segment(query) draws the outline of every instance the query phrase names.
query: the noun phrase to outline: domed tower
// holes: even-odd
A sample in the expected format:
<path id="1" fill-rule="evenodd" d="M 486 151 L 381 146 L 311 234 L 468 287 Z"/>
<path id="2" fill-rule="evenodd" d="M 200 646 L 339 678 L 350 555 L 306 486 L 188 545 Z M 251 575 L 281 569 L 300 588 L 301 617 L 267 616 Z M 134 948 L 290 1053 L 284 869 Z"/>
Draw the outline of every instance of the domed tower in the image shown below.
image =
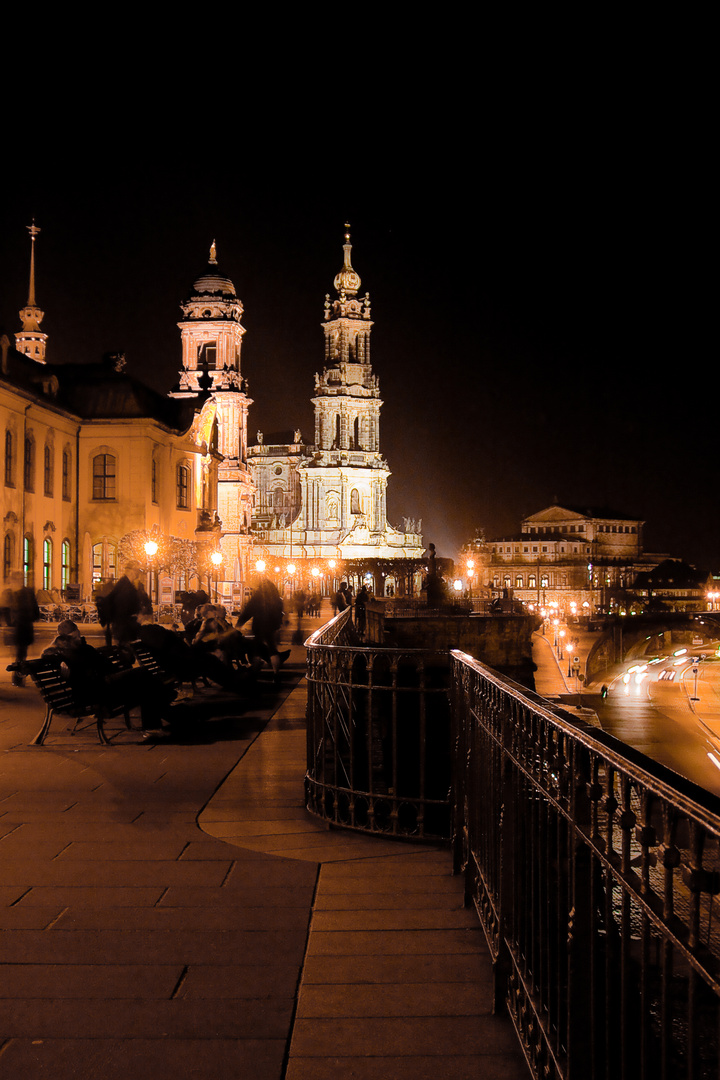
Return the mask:
<path id="1" fill-rule="evenodd" d="M 241 348 L 244 329 L 240 322 L 244 307 L 237 296 L 233 282 L 217 270 L 216 243 L 212 243 L 206 271 L 194 282 L 191 295 L 180 307 L 185 317 L 178 325 L 182 335 L 182 369 L 180 380 L 180 394 L 195 394 L 202 388 L 198 381 L 206 372 L 210 379 L 209 389 L 242 389 L 241 364 Z"/>
<path id="2" fill-rule="evenodd" d="M 191 295 L 181 306 L 184 318 L 179 324 L 182 340 L 182 365 L 179 388 L 172 393 L 172 397 L 204 397 L 193 427 L 194 441 L 206 450 L 203 465 L 209 485 L 217 483 L 217 498 L 208 502 L 217 508 L 222 530 L 219 543 L 223 556 L 223 581 L 246 581 L 248 552 L 251 545 L 250 528 L 254 487 L 247 463 L 247 417 L 252 401 L 246 393 L 247 385 L 241 374 L 241 348 L 244 329 L 241 323 L 243 308 L 232 281 L 218 270 L 216 246 L 213 241 L 206 270 L 193 284 Z"/>
<path id="3" fill-rule="evenodd" d="M 47 335 L 41 331 L 40 326 L 45 313 L 38 307 L 35 301 L 35 240 L 41 230 L 33 222 L 28 228 L 31 238 L 31 249 L 30 272 L 28 300 L 24 308 L 20 310 L 19 315 L 22 322 L 22 330 L 15 334 L 16 346 L 18 351 L 25 354 L 40 363 L 46 363 L 46 351 Z"/>
<path id="4" fill-rule="evenodd" d="M 207 389 L 212 393 L 217 417 L 218 450 L 227 464 L 245 467 L 247 452 L 247 416 L 251 400 L 246 393 L 247 385 L 241 374 L 241 345 L 245 330 L 241 323 L 243 308 L 232 281 L 218 271 L 216 245 L 213 241 L 206 271 L 194 282 L 191 295 L 181 306 L 185 319 L 178 323 L 182 338 L 182 366 L 179 387 L 171 396 L 178 397 L 192 397 Z"/>

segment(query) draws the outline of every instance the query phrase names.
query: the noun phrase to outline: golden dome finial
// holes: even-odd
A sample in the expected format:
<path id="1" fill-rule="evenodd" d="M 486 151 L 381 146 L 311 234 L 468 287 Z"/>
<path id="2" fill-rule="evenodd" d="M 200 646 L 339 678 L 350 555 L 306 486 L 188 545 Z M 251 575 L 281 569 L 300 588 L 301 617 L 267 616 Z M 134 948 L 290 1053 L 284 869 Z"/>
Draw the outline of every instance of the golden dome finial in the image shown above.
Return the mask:
<path id="1" fill-rule="evenodd" d="M 352 246 L 350 242 L 350 225 L 347 221 L 345 224 L 345 242 L 343 246 L 344 257 L 342 270 L 334 277 L 334 285 L 338 293 L 351 297 L 355 296 L 360 288 L 361 280 L 358 274 L 353 268 L 351 264 L 351 254 Z"/>

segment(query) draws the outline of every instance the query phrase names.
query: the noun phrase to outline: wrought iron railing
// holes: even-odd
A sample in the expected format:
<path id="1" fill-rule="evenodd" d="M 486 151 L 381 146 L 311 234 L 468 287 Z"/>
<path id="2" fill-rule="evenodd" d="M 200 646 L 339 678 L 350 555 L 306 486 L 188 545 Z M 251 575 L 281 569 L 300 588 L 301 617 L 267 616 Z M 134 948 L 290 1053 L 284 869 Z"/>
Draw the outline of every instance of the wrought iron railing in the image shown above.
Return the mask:
<path id="1" fill-rule="evenodd" d="M 338 826 L 417 840 L 450 837 L 450 734 L 449 701 L 450 656 L 447 650 L 397 649 L 361 645 L 355 637 L 350 610 L 345 610 L 307 641 L 308 686 L 306 804 L 310 812 Z"/>
<path id="2" fill-rule="evenodd" d="M 720 923 L 716 900 L 720 891 L 720 801 L 598 730 L 579 726 L 527 691 L 461 653 L 454 653 L 452 714 L 455 757 L 453 843 L 455 870 L 466 874 L 466 898 L 476 906 L 494 961 L 496 1006 L 507 1005 L 534 1076 L 567 1080 L 703 1080 L 720 1075 Z"/>

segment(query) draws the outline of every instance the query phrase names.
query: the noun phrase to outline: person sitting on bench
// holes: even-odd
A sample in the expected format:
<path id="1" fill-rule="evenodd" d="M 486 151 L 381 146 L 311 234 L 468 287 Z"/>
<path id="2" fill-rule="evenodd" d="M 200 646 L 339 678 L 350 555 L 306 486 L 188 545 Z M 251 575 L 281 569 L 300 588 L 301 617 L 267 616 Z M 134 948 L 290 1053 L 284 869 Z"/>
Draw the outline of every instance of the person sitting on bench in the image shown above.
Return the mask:
<path id="1" fill-rule="evenodd" d="M 155 623 L 144 623 L 141 618 L 137 632 L 137 638 L 154 657 L 161 669 L 180 683 L 199 678 L 206 678 L 232 693 L 240 693 L 247 690 L 246 673 L 239 671 L 203 646 L 188 645 L 181 635 L 173 630 Z"/>
<path id="2" fill-rule="evenodd" d="M 108 658 L 88 644 L 75 623 L 70 620 L 59 623 L 57 637 L 42 654 L 43 659 L 54 659 L 65 675 L 79 704 L 89 707 L 132 708 L 140 706 L 143 737 L 155 739 L 162 730 L 163 719 L 167 719 L 171 702 L 176 698 L 176 692 L 150 673 L 147 669 L 136 667 L 116 668 Z"/>

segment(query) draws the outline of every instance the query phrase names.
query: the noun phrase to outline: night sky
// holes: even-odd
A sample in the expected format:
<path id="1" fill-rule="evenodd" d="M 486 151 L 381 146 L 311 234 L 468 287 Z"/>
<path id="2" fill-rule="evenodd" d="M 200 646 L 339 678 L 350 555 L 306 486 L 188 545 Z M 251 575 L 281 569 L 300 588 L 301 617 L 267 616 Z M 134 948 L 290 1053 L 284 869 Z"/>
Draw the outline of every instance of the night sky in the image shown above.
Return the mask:
<path id="1" fill-rule="evenodd" d="M 194 127 L 189 113 L 172 130 L 143 124 L 127 102 L 110 101 L 102 133 L 80 135 L 58 116 L 43 122 L 40 169 L 5 160 L 0 269 L 0 324 L 12 334 L 27 293 L 31 216 L 42 229 L 37 245 L 37 301 L 44 309 L 50 361 L 95 361 L 106 351 L 125 351 L 130 371 L 164 392 L 176 381 L 180 361 L 179 304 L 206 265 L 209 245 L 217 241 L 219 269 L 232 278 L 244 307 L 243 371 L 253 396 L 249 433 L 300 428 L 313 441 L 313 374 L 323 366 L 322 303 L 342 262 L 343 222 L 351 222 L 353 263 L 373 301 L 372 363 L 382 391 L 381 447 L 391 469 L 388 504 L 390 522 L 421 518 L 425 541 L 450 557 L 481 528 L 489 539 L 517 531 L 522 516 L 558 502 L 645 519 L 647 547 L 720 571 L 720 524 L 715 486 L 716 360 L 706 336 L 710 291 L 703 251 L 710 198 L 703 152 L 669 94 L 608 95 L 606 82 L 590 94 L 568 89 L 551 103 L 545 94 L 508 102 L 507 87 L 467 97 L 468 81 L 418 99 L 389 98 L 384 109 L 354 101 L 344 122 L 292 106 L 257 117 L 246 102 L 241 119 Z"/>

